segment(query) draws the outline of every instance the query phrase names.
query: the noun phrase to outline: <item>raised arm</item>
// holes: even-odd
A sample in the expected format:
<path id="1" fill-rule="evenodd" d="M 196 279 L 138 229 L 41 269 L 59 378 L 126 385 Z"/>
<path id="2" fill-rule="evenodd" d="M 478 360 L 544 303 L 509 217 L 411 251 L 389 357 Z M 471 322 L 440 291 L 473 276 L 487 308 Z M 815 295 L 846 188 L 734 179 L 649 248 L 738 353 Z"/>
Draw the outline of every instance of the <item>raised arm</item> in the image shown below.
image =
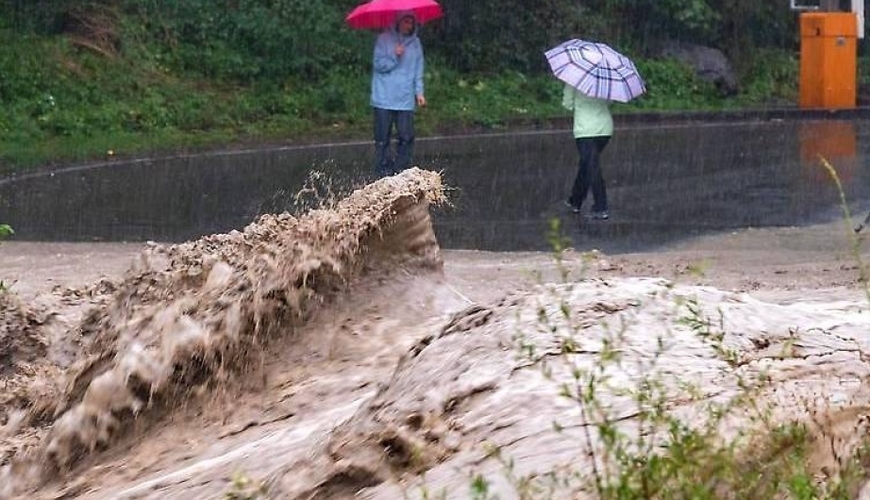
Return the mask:
<path id="1" fill-rule="evenodd" d="M 374 71 L 381 73 L 387 73 L 391 71 L 397 66 L 399 61 L 395 51 L 394 43 L 389 36 L 383 35 L 378 37 L 375 45 L 373 61 Z"/>

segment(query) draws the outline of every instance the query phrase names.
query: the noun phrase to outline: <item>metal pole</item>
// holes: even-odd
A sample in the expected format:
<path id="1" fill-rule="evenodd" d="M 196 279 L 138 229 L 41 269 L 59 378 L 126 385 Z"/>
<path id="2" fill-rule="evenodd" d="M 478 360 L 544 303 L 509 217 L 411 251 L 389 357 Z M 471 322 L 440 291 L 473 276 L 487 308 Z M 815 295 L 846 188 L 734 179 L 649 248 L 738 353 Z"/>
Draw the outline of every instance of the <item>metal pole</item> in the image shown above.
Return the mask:
<path id="1" fill-rule="evenodd" d="M 865 11 L 864 0 L 851 0 L 851 11 L 857 14 L 857 20 L 858 24 L 857 29 L 857 35 L 859 39 L 863 39 L 864 35 Z"/>

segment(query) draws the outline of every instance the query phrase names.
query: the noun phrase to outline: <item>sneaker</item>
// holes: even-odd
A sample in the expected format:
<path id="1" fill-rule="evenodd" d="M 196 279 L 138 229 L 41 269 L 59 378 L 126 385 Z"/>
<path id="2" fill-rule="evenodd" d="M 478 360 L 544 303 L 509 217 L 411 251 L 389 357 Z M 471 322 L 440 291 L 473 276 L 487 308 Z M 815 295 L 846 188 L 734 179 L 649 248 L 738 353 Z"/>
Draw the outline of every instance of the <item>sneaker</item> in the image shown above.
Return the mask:
<path id="1" fill-rule="evenodd" d="M 572 213 L 579 214 L 581 211 L 580 207 L 578 207 L 572 204 L 569 200 L 565 200 L 564 202 L 565 206 L 566 206 L 571 209 Z"/>
<path id="2" fill-rule="evenodd" d="M 598 212 L 593 212 L 587 215 L 586 218 L 592 220 L 608 220 L 609 218 L 609 213 L 606 211 L 596 211 Z"/>

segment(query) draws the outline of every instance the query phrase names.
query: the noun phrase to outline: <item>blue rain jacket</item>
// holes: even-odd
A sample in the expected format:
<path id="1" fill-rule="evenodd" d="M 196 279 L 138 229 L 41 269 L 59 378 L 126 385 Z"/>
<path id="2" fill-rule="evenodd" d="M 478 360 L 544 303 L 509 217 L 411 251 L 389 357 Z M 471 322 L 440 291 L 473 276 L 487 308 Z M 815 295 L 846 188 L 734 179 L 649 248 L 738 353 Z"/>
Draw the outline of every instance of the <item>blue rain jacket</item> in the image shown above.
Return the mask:
<path id="1" fill-rule="evenodd" d="M 378 108 L 401 111 L 413 111 L 416 106 L 416 95 L 424 95 L 423 75 L 424 67 L 424 59 L 422 43 L 417 35 L 419 25 L 415 22 L 415 30 L 408 36 L 402 36 L 398 30 L 398 20 L 413 13 L 407 12 L 398 14 L 396 21 L 391 28 L 381 33 L 377 39 L 374 50 L 372 85 L 371 92 L 371 105 Z M 405 50 L 403 56 L 399 57 L 394 53 L 396 43 L 404 44 Z"/>

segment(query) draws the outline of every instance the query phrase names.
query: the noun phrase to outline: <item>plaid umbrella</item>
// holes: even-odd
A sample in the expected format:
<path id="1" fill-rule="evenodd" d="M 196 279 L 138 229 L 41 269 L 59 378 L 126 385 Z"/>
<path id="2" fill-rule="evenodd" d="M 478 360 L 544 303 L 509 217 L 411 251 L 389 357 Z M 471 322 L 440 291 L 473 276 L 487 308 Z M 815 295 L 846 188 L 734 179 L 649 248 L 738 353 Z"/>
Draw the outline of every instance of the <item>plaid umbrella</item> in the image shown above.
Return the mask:
<path id="1" fill-rule="evenodd" d="M 607 45 L 602 43 L 572 39 L 544 52 L 554 76 L 590 97 L 621 102 L 626 102 L 646 92 L 645 84 L 632 61 Z"/>

